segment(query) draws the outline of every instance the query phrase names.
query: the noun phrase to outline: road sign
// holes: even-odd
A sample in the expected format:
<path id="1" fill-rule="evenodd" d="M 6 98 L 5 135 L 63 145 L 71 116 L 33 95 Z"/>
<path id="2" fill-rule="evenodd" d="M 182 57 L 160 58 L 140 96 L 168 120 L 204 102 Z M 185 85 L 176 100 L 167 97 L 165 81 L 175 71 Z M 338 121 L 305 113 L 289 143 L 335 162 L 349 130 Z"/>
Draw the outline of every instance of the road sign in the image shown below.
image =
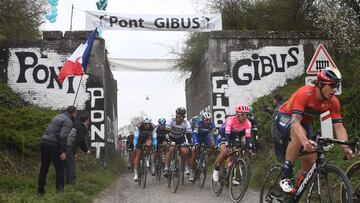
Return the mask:
<path id="1" fill-rule="evenodd" d="M 307 74 L 310 75 L 314 75 L 318 73 L 321 70 L 327 67 L 332 67 L 337 68 L 335 64 L 332 59 L 323 45 L 324 44 L 319 44 L 319 45 L 308 67 L 306 71 Z"/>

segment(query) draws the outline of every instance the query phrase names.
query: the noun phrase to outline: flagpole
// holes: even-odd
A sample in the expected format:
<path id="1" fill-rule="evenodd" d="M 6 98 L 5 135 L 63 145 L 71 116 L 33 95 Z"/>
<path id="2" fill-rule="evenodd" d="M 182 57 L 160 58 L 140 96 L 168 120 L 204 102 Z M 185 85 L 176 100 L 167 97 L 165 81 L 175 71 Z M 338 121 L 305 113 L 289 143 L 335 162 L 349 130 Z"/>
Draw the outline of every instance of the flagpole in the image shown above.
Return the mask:
<path id="1" fill-rule="evenodd" d="M 73 16 L 74 4 L 72 4 L 71 12 L 71 16 L 70 27 L 70 31 L 72 31 L 72 22 Z"/>
<path id="2" fill-rule="evenodd" d="M 81 75 L 80 81 L 77 89 L 76 94 L 74 99 L 73 106 L 75 106 L 75 104 L 77 97 L 80 85 L 81 85 L 81 80 L 82 82 L 83 75 Z"/>

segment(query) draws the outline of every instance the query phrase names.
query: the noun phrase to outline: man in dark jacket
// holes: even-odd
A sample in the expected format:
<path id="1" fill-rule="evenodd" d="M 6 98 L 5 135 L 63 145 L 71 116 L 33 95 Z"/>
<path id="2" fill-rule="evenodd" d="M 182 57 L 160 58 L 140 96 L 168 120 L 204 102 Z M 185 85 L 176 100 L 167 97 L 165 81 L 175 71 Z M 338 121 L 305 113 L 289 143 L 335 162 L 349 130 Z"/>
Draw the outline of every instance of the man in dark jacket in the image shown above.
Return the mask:
<path id="1" fill-rule="evenodd" d="M 68 147 L 67 146 L 66 157 L 66 163 L 65 170 L 66 184 L 75 184 L 76 180 L 76 159 L 77 147 L 78 147 L 85 153 L 90 154 L 90 150 L 87 148 L 86 143 L 86 138 L 88 135 L 88 127 L 90 123 L 90 119 L 88 114 L 84 113 L 79 116 L 79 121 L 72 130 L 72 131 L 69 135 L 67 143 Z"/>
<path id="2" fill-rule="evenodd" d="M 67 138 L 73 126 L 73 121 L 77 114 L 76 106 L 69 106 L 65 112 L 61 114 L 56 115 L 49 124 L 41 138 L 41 163 L 38 181 L 38 195 L 44 195 L 45 191 L 46 178 L 49 168 L 51 161 L 54 165 L 56 173 L 56 184 L 55 182 L 57 192 L 62 192 L 64 189 L 64 161 L 66 158 Z"/>

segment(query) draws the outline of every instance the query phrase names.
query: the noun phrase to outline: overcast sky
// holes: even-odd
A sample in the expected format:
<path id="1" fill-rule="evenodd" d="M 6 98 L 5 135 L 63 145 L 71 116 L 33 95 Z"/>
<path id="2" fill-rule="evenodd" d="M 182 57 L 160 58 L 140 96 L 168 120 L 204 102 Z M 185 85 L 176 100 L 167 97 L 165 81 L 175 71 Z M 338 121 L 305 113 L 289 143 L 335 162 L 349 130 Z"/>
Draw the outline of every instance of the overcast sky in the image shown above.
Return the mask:
<path id="1" fill-rule="evenodd" d="M 143 111 L 151 117 L 155 123 L 159 117 L 164 117 L 167 119 L 174 114 L 175 108 L 179 106 L 185 106 L 185 92 L 184 82 L 185 78 L 179 79 L 181 74 L 174 72 L 123 72 L 113 71 L 114 76 L 118 83 L 118 122 L 120 127 L 129 123 L 131 118 L 138 115 Z M 186 32 L 134 31 L 103 31 L 102 35 L 106 42 L 106 48 L 108 49 L 110 58 L 154 59 L 173 58 L 175 56 L 168 54 L 172 48 L 179 49 L 186 37 Z M 115 13 L 138 14 L 197 14 L 195 7 L 199 5 L 194 5 L 193 0 L 108 0 L 108 5 L 106 11 Z M 53 23 L 46 22 L 42 27 L 43 30 L 57 30 L 66 31 L 70 29 L 71 9 L 72 4 L 74 4 L 74 9 L 72 30 L 85 30 L 85 10 L 97 10 L 96 3 L 99 0 L 59 0 L 57 21 Z"/>

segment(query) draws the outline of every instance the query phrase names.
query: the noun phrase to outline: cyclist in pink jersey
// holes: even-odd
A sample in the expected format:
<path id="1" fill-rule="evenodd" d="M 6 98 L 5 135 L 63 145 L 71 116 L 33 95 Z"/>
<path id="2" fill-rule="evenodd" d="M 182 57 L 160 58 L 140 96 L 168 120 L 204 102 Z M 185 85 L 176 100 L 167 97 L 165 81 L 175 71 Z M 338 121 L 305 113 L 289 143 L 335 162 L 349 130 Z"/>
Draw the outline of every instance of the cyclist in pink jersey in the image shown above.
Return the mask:
<path id="1" fill-rule="evenodd" d="M 213 181 L 219 181 L 219 170 L 220 166 L 223 162 L 226 155 L 231 145 L 232 146 L 240 146 L 240 141 L 241 139 L 241 144 L 245 144 L 249 145 L 251 142 L 251 129 L 252 127 L 250 122 L 247 118 L 247 114 L 249 114 L 250 108 L 246 105 L 237 105 L 235 109 L 237 115 L 227 117 L 224 125 L 221 130 L 224 133 L 221 133 L 220 141 L 219 146 L 220 152 L 216 159 L 213 174 Z"/>

